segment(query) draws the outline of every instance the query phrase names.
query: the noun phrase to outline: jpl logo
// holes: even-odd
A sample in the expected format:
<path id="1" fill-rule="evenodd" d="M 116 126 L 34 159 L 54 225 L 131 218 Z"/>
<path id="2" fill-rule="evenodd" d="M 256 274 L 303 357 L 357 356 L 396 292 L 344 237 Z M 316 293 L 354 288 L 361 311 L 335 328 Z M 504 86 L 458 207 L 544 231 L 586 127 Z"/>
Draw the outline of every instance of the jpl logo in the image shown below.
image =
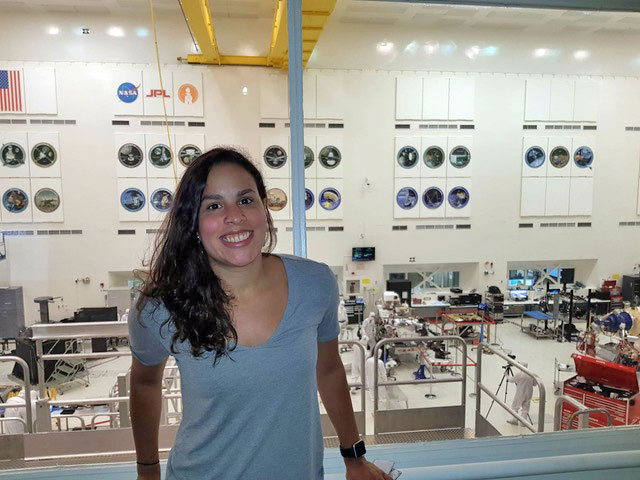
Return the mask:
<path id="1" fill-rule="evenodd" d="M 126 103 L 133 103 L 138 97 L 139 92 L 138 91 L 140 85 L 136 86 L 129 82 L 125 82 L 120 85 L 117 90 L 117 94 L 120 100 Z"/>
<path id="2" fill-rule="evenodd" d="M 149 95 L 146 96 L 149 97 L 161 97 L 170 98 L 170 97 L 166 92 L 165 90 L 161 89 L 151 89 Z"/>

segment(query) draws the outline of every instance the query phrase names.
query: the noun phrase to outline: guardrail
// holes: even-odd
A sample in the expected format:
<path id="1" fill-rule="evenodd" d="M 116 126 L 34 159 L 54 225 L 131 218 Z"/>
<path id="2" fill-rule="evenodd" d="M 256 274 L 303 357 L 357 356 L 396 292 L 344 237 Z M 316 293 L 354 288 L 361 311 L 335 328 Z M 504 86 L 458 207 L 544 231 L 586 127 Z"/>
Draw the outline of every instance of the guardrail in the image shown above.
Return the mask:
<path id="1" fill-rule="evenodd" d="M 612 418 L 610 412 L 603 408 L 588 408 L 583 404 L 577 400 L 567 395 L 560 395 L 555 402 L 554 423 L 554 431 L 558 431 L 561 430 L 562 418 L 562 407 L 565 402 L 569 403 L 574 406 L 577 410 L 568 417 L 567 429 L 572 431 L 574 420 L 578 416 L 578 429 L 585 429 L 589 428 L 589 417 L 591 413 L 599 412 L 604 413 L 607 417 L 608 426 L 612 426 Z"/>
<path id="2" fill-rule="evenodd" d="M 485 417 L 481 413 L 481 393 L 484 392 L 496 403 L 518 420 L 528 429 L 534 433 L 543 432 L 546 400 L 546 390 L 539 376 L 534 373 L 503 353 L 491 347 L 488 343 L 485 342 L 478 345 L 477 352 L 477 366 L 475 387 L 476 399 L 476 431 L 484 432 L 486 427 L 492 428 Z M 501 400 L 481 382 L 482 372 L 482 360 L 483 348 L 508 362 L 511 366 L 515 367 L 533 379 L 534 384 L 538 386 L 539 393 L 538 424 L 537 428 L 527 419 L 523 417 Z"/>

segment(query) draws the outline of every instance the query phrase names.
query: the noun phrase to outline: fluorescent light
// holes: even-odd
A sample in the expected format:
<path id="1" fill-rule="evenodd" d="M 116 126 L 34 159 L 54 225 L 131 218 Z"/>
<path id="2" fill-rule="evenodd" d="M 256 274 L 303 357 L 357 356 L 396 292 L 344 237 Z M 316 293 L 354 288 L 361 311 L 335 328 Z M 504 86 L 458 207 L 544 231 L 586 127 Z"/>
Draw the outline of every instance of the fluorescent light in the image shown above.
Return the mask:
<path id="1" fill-rule="evenodd" d="M 59 34 L 60 31 L 58 27 L 54 26 L 52 26 L 48 28 L 47 33 L 51 35 L 55 35 Z"/>
<path id="2" fill-rule="evenodd" d="M 242 95 L 246 96 L 248 93 L 248 87 L 244 86 L 242 89 Z"/>
<path id="3" fill-rule="evenodd" d="M 140 27 L 136 29 L 136 35 L 140 37 L 145 37 L 149 35 L 149 32 L 147 28 L 143 27 Z"/>
<path id="4" fill-rule="evenodd" d="M 539 58 L 546 56 L 549 53 L 547 49 L 545 48 L 539 48 L 534 51 L 534 56 L 535 56 Z"/>
<path id="5" fill-rule="evenodd" d="M 574 53 L 574 58 L 577 60 L 583 60 L 589 57 L 590 56 L 590 52 L 585 50 L 579 50 Z"/>
<path id="6" fill-rule="evenodd" d="M 385 54 L 390 52 L 393 48 L 394 44 L 391 42 L 389 42 L 384 41 L 377 44 L 377 51 L 380 53 Z"/>
<path id="7" fill-rule="evenodd" d="M 417 49 L 417 42 L 415 41 L 413 41 L 407 45 L 404 50 L 405 53 L 415 53 Z"/>
<path id="8" fill-rule="evenodd" d="M 424 49 L 427 54 L 430 55 L 437 53 L 439 50 L 440 46 L 438 42 L 426 42 L 424 46 Z"/>
<path id="9" fill-rule="evenodd" d="M 113 26 L 108 29 L 107 34 L 111 36 L 118 37 L 122 37 L 124 36 L 124 32 L 122 28 L 120 27 Z"/>
<path id="10" fill-rule="evenodd" d="M 465 50 L 465 54 L 468 58 L 473 60 L 476 59 L 480 52 L 480 47 L 478 46 L 473 46 Z"/>
<path id="11" fill-rule="evenodd" d="M 498 55 L 499 51 L 499 48 L 495 46 L 486 46 L 482 51 L 482 55 L 485 56 L 494 56 Z"/>

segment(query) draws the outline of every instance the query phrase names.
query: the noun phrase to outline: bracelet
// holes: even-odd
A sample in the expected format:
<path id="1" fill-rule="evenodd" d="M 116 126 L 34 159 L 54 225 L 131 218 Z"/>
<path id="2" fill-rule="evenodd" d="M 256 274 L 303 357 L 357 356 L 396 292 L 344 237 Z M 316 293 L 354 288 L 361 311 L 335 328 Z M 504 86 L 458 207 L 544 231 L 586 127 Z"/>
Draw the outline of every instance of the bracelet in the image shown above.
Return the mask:
<path id="1" fill-rule="evenodd" d="M 137 461 L 135 462 L 139 465 L 146 466 L 153 466 L 159 464 L 160 460 L 158 460 L 152 463 L 146 463 Z"/>

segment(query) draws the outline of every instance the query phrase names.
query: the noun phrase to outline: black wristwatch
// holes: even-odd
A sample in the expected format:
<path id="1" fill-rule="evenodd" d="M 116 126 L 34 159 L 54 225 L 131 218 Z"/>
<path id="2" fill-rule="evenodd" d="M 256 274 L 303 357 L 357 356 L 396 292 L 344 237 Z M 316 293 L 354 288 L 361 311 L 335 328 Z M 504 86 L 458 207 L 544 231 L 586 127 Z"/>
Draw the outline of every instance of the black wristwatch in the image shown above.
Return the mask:
<path id="1" fill-rule="evenodd" d="M 343 458 L 359 458 L 365 455 L 366 451 L 364 440 L 360 440 L 351 447 L 347 448 L 340 448 L 340 452 Z"/>

